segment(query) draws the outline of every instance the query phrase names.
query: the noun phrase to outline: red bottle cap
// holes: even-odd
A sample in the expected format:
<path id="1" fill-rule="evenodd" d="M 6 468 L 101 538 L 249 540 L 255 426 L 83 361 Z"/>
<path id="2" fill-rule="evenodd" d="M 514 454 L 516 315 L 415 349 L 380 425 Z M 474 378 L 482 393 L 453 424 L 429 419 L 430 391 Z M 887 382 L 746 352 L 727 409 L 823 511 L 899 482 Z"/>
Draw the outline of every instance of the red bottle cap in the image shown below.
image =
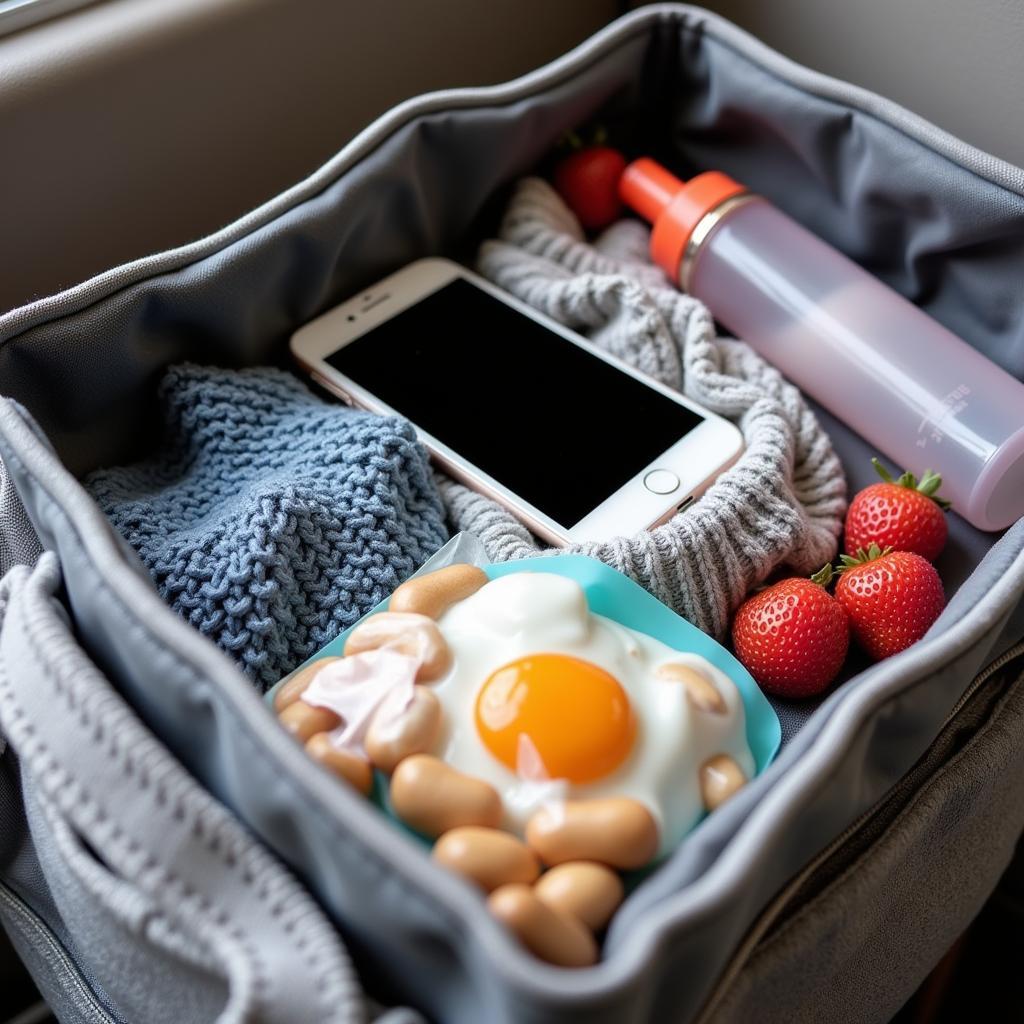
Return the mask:
<path id="1" fill-rule="evenodd" d="M 709 213 L 731 197 L 744 193 L 747 189 L 723 173 L 715 171 L 701 173 L 685 183 L 651 158 L 640 158 L 627 166 L 620 179 L 619 194 L 624 203 L 653 224 L 650 246 L 652 259 L 674 280 L 678 279 L 679 267 L 691 235 L 699 222 Z"/>

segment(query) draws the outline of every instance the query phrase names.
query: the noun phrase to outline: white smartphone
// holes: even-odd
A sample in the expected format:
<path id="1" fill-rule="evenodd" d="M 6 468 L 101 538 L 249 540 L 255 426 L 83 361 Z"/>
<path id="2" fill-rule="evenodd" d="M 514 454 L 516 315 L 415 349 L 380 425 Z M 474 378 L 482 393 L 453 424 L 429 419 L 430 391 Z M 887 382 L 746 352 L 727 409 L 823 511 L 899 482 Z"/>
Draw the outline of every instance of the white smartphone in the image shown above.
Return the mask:
<path id="1" fill-rule="evenodd" d="M 409 419 L 435 460 L 451 475 L 504 505 L 536 534 L 557 545 L 629 535 L 660 524 L 695 500 L 739 455 L 744 444 L 738 428 L 600 350 L 581 337 L 452 261 L 434 258 L 416 261 L 302 327 L 291 337 L 291 350 L 298 363 L 328 390 L 352 405 Z"/>

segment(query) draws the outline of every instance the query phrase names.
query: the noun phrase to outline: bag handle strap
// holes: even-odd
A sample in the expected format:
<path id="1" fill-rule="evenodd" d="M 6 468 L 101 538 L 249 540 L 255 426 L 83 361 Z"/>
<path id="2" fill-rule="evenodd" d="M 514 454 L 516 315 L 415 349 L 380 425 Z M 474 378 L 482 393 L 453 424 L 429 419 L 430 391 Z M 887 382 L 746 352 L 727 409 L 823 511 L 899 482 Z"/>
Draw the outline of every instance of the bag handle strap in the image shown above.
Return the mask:
<path id="1" fill-rule="evenodd" d="M 0 727 L 35 783 L 64 818 L 122 879 L 138 887 L 185 932 L 214 954 L 229 981 L 229 997 L 216 1024 L 284 1024 L 295 1021 L 352 1024 L 365 1020 L 365 1005 L 350 962 L 337 933 L 299 883 L 193 779 L 143 725 L 76 643 L 54 598 L 61 579 L 55 554 L 43 553 L 34 570 L 16 565 L 0 583 Z"/>

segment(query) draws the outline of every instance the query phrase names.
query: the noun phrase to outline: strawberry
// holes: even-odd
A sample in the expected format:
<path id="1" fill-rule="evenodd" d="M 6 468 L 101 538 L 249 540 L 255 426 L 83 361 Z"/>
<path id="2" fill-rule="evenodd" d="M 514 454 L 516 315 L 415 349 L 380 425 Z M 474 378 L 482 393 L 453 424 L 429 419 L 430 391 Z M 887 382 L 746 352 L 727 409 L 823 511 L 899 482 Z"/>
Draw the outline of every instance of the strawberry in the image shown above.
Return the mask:
<path id="1" fill-rule="evenodd" d="M 575 152 L 559 161 L 554 170 L 553 182 L 556 189 L 586 230 L 601 230 L 618 218 L 622 210 L 618 189 L 619 180 L 626 166 L 626 160 L 619 151 L 604 145 L 595 145 Z"/>
<path id="2" fill-rule="evenodd" d="M 754 595 L 739 608 L 733 623 L 732 636 L 737 657 L 766 691 L 779 696 L 793 698 L 811 697 L 823 691 L 836 677 L 845 659 L 849 641 L 849 627 L 845 610 L 825 589 L 833 576 L 830 564 L 810 578 L 787 578 Z"/>
<path id="3" fill-rule="evenodd" d="M 871 485 L 859 492 L 849 506 L 845 526 L 845 553 L 851 556 L 875 543 L 881 548 L 890 547 L 899 551 L 914 552 L 932 562 L 941 552 L 946 542 L 948 529 L 944 513 L 950 503 L 935 493 L 941 485 L 941 477 L 926 468 L 919 484 L 913 474 L 906 472 L 895 480 L 875 457 L 872 462 L 884 482 Z"/>
<path id="4" fill-rule="evenodd" d="M 872 543 L 866 551 L 862 549 L 855 556 L 843 555 L 835 596 L 846 610 L 855 639 L 877 661 L 905 649 L 922 637 L 941 613 L 946 603 L 941 580 L 933 565 L 917 553 L 882 549 Z"/>

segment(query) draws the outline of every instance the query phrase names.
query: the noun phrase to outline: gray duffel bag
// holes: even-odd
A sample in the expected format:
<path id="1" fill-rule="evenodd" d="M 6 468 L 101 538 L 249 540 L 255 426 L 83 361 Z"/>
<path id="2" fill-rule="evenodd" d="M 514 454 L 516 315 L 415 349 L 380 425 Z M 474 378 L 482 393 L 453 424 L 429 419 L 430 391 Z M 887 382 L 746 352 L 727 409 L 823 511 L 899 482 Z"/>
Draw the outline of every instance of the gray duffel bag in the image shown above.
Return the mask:
<path id="1" fill-rule="evenodd" d="M 0 919 L 62 1022 L 357 1021 L 372 1012 L 363 992 L 442 1021 L 887 1021 L 981 906 L 1008 861 L 1024 821 L 1024 614 L 1024 522 L 999 535 L 978 533 L 954 515 L 940 568 L 951 601 L 924 642 L 853 676 L 816 705 L 784 709 L 784 747 L 773 766 L 697 829 L 659 871 L 633 892 L 612 924 L 599 966 L 570 973 L 532 960 L 483 910 L 479 896 L 313 763 L 284 732 L 238 668 L 168 608 L 78 481 L 93 468 L 136 460 L 155 440 L 154 389 L 164 367 L 188 359 L 231 367 L 281 362 L 292 329 L 403 263 L 431 253 L 470 259 L 495 193 L 537 164 L 563 132 L 602 110 L 677 167 L 718 167 L 771 199 L 1017 376 L 1024 378 L 1024 173 L 947 135 L 884 99 L 790 63 L 712 13 L 669 4 L 631 13 L 555 63 L 502 87 L 436 93 L 407 102 L 381 117 L 310 178 L 211 237 L 113 270 L 0 318 L 0 647 Z M 871 450 L 846 427 L 821 413 L 854 489 L 866 484 Z"/>

